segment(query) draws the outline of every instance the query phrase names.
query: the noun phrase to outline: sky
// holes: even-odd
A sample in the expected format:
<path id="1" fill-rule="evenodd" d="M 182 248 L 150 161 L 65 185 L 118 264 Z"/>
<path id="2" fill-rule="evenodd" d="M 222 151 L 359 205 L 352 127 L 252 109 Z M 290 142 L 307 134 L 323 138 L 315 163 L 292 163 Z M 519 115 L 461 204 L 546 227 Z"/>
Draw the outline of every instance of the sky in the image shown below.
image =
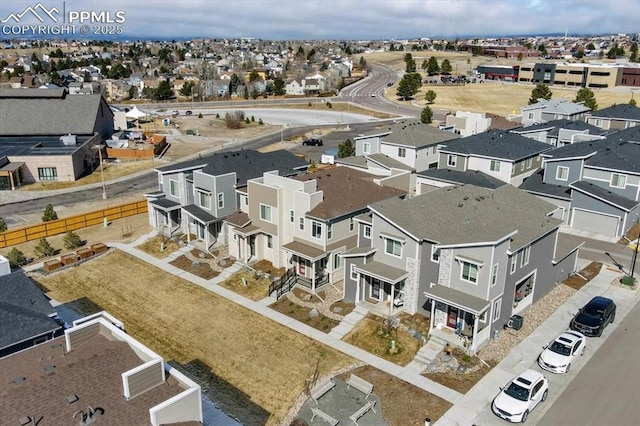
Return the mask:
<path id="1" fill-rule="evenodd" d="M 557 33 L 582 34 L 610 34 L 640 32 L 640 0 L 385 0 L 154 0 L 101 0 L 40 0 L 46 10 L 55 8 L 68 18 L 71 11 L 102 13 L 102 22 L 90 18 L 82 23 L 91 25 L 89 32 L 100 30 L 108 11 L 111 20 L 120 17 L 122 36 L 164 39 L 199 37 L 224 38 L 250 37 L 271 40 L 368 40 L 473 36 L 530 35 Z M 1 0 L 0 5 L 0 21 L 6 20 L 12 14 L 21 14 L 28 6 L 35 7 L 39 0 Z M 8 26 L 40 23 L 28 12 L 17 22 L 14 17 L 3 24 L 1 37 L 10 37 Z M 13 28 L 14 36 L 19 31 Z"/>

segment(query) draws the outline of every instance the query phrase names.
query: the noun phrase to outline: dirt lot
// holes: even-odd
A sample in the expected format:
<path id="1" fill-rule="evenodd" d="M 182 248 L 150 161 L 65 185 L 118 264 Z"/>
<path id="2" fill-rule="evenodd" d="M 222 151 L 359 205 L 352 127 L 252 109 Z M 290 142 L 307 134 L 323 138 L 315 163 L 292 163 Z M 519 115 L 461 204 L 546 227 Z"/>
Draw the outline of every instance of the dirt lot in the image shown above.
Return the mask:
<path id="1" fill-rule="evenodd" d="M 592 262 L 584 268 L 577 273 L 563 281 L 563 285 L 564 284 L 578 291 L 581 288 L 596 276 L 600 271 L 602 267 L 602 263 L 596 262 Z"/>
<path id="2" fill-rule="evenodd" d="M 179 278 L 118 251 L 114 251 L 100 258 L 87 262 L 83 266 L 38 279 L 54 299 L 64 302 L 87 297 L 124 322 L 129 333 L 167 359 L 172 359 L 179 363 L 204 365 L 215 375 L 246 395 L 246 401 L 238 401 L 235 406 L 242 412 L 246 403 L 257 405 L 268 413 L 268 419 L 261 419 L 268 424 L 278 424 L 303 389 L 305 380 L 312 375 L 319 358 L 321 374 L 326 374 L 338 368 L 353 364 L 354 360 L 323 345 Z M 261 424 L 257 419 L 239 420 L 246 424 Z"/>

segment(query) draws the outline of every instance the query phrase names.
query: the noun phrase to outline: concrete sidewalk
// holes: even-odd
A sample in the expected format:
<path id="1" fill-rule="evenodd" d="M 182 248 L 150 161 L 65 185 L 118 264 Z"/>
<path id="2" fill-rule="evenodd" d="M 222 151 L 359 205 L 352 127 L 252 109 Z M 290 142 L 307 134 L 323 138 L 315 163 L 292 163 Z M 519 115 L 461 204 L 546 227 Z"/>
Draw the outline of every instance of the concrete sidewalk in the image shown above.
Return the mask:
<path id="1" fill-rule="evenodd" d="M 441 426 L 463 426 L 495 424 L 501 425 L 506 423 L 493 414 L 490 407 L 491 402 L 502 386 L 515 376 L 530 368 L 538 369 L 536 361 L 543 347 L 564 330 L 568 328 L 569 323 L 577 311 L 593 297 L 599 295 L 613 299 L 617 305 L 616 321 L 606 328 L 602 338 L 588 338 L 585 355 L 574 363 L 570 373 L 559 375 L 543 372 L 550 381 L 550 390 L 548 400 L 529 414 L 529 423 L 535 424 L 543 415 L 602 344 L 609 335 L 640 299 L 640 292 L 610 284 L 623 276 L 615 267 L 604 265 L 600 273 L 590 282 L 582 288 L 557 310 L 530 335 L 510 352 L 508 356 L 495 367 L 468 392 L 457 401 L 434 425 Z"/>

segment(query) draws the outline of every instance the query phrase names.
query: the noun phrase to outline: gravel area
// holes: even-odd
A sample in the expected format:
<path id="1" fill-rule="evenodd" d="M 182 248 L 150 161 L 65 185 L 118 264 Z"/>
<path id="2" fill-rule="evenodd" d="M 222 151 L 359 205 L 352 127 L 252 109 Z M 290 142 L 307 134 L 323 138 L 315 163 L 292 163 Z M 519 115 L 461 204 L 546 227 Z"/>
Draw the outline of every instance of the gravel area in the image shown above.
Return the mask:
<path id="1" fill-rule="evenodd" d="M 572 296 L 577 291 L 563 284 L 559 284 L 540 300 L 523 313 L 519 314 L 524 317 L 523 327 L 518 331 L 508 328 L 503 330 L 498 338 L 491 341 L 481 349 L 477 356 L 484 360 L 492 360 L 499 362 L 506 357 L 513 348 L 527 337 L 554 312 Z"/>

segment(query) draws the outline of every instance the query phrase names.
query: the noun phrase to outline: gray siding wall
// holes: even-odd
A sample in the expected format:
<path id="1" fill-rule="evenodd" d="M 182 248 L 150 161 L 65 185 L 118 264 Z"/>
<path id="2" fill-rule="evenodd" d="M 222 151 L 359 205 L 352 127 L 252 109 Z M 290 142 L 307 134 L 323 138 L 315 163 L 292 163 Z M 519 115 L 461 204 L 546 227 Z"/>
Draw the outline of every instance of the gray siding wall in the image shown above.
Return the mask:
<path id="1" fill-rule="evenodd" d="M 101 100 L 95 123 L 94 132 L 98 132 L 102 140 L 106 140 L 110 138 L 114 132 L 114 125 L 113 114 L 107 104 L 104 100 Z"/>
<path id="2" fill-rule="evenodd" d="M 572 189 L 572 202 L 571 207 L 595 212 L 599 212 L 617 216 L 621 218 L 624 216 L 624 211 L 611 205 L 589 196 L 581 192 Z"/>
<path id="3" fill-rule="evenodd" d="M 354 303 L 355 301 L 357 289 L 359 282 L 351 278 L 351 271 L 352 265 L 358 266 L 362 266 L 365 262 L 365 257 L 350 257 L 344 259 L 344 301 L 350 303 Z"/>
<path id="4" fill-rule="evenodd" d="M 364 236 L 364 231 L 365 227 L 373 228 L 371 224 L 358 223 L 357 230 L 358 233 L 357 238 L 357 246 L 360 247 L 371 247 L 371 236 L 367 238 L 367 237 Z M 372 229 L 370 235 L 373 232 Z"/>
<path id="5" fill-rule="evenodd" d="M 433 262 L 431 259 L 432 248 L 434 244 L 422 241 L 420 249 L 421 253 L 419 277 L 418 302 L 418 313 L 426 316 L 430 316 L 430 305 L 426 303 L 428 298 L 424 294 L 429 288 L 431 283 L 438 283 L 439 263 Z"/>
<path id="6" fill-rule="evenodd" d="M 278 205 L 279 192 L 277 189 L 264 186 L 264 185 L 249 181 L 248 183 L 249 203 L 249 217 L 253 220 L 253 224 L 261 228 L 266 232 L 272 235 L 278 235 L 278 226 L 279 218 Z M 267 222 L 260 219 L 260 205 L 263 204 L 271 207 L 271 222 Z"/>
<path id="7" fill-rule="evenodd" d="M 199 207 L 215 216 L 215 207 L 216 187 L 215 176 L 208 175 L 203 173 L 199 171 L 193 172 L 193 183 L 194 203 Z M 199 190 L 203 190 L 211 195 L 210 209 L 200 205 L 200 201 L 198 195 Z"/>
<path id="8" fill-rule="evenodd" d="M 570 183 L 577 181 L 581 179 L 581 175 L 583 160 L 561 160 L 559 161 L 551 161 L 545 163 L 544 179 L 544 183 L 565 186 L 569 186 Z M 568 177 L 567 181 L 563 181 L 556 179 L 557 173 L 557 168 L 561 166 L 569 168 Z"/>
<path id="9" fill-rule="evenodd" d="M 158 362 L 153 364 L 142 370 L 132 374 L 127 377 L 127 380 L 129 384 L 130 397 L 132 398 L 162 383 L 163 383 L 163 362 L 159 359 Z"/>
<path id="10" fill-rule="evenodd" d="M 407 258 L 417 259 L 418 243 L 402 231 L 380 217 L 374 214 L 373 219 L 374 226 L 372 230 L 372 247 L 376 248 L 375 260 L 396 268 L 406 270 Z M 386 253 L 386 238 L 381 238 L 381 233 L 403 240 L 402 249 L 402 257 L 397 257 Z"/>
<path id="11" fill-rule="evenodd" d="M 375 136 L 377 137 L 373 137 L 358 139 L 355 141 L 356 155 L 360 156 L 368 154 L 372 154 L 380 152 L 380 137 Z M 370 144 L 370 152 L 364 152 L 364 144 L 366 143 Z"/>
<path id="12" fill-rule="evenodd" d="M 640 176 L 632 175 L 628 174 L 596 169 L 585 167 L 583 173 L 583 178 L 584 180 L 604 188 L 612 192 L 623 196 L 633 200 L 638 200 L 638 187 L 640 184 Z M 626 176 L 626 184 L 625 188 L 619 188 L 611 186 L 611 178 L 614 173 Z"/>
<path id="13" fill-rule="evenodd" d="M 532 158 L 530 167 L 526 167 L 526 159 L 519 161 L 514 164 L 514 168 L 513 170 L 512 177 L 521 175 L 522 174 L 530 173 L 532 170 L 536 170 L 540 168 L 542 163 L 540 155 L 536 155 L 536 156 Z M 522 167 L 523 163 L 525 165 L 524 170 Z"/>
<path id="14" fill-rule="evenodd" d="M 234 173 L 227 174 L 215 177 L 215 194 L 212 194 L 213 198 L 213 205 L 216 217 L 225 217 L 236 211 L 238 207 L 235 192 L 236 174 Z M 224 205 L 222 208 L 218 208 L 218 194 L 222 193 Z"/>
<path id="15" fill-rule="evenodd" d="M 460 155 L 456 155 L 456 165 L 452 166 L 448 164 L 448 156 L 456 154 L 451 154 L 440 152 L 438 168 L 441 169 L 448 169 L 461 171 L 465 171 L 466 167 L 467 157 L 462 156 Z"/>
<path id="16" fill-rule="evenodd" d="M 461 291 L 479 298 L 486 299 L 488 292 L 489 283 L 491 272 L 491 266 L 493 246 L 486 246 L 484 247 L 462 248 L 453 249 L 452 254 L 451 273 L 449 286 L 453 289 Z M 462 260 L 467 259 L 471 261 L 479 261 L 484 264 L 479 268 L 477 282 L 473 283 L 462 280 L 461 276 L 462 272 Z"/>

